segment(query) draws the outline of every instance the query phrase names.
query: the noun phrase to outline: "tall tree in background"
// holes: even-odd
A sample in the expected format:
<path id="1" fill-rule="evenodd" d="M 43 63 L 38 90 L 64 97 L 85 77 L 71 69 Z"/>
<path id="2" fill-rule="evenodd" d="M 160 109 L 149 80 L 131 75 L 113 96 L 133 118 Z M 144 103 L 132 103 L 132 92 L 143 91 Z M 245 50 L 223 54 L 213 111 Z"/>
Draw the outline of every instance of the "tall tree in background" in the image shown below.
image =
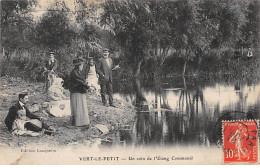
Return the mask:
<path id="1" fill-rule="evenodd" d="M 99 56 L 102 47 L 107 47 L 111 49 L 119 59 L 123 61 L 128 67 L 122 68 L 127 74 L 132 67 L 134 76 L 139 76 L 142 71 L 152 77 L 160 76 L 163 71 L 167 57 L 172 56 L 173 61 L 177 60 L 183 62 L 182 66 L 175 69 L 178 74 L 181 70 L 183 75 L 187 75 L 187 66 L 192 66 L 196 68 L 195 73 L 200 70 L 200 65 L 205 57 L 212 57 L 216 61 L 224 62 L 227 57 L 228 61 L 235 49 L 252 45 L 257 46 L 259 39 L 259 0 L 253 0 L 166 0 L 114 0 L 106 1 L 102 0 L 97 3 L 91 3 L 91 1 L 81 0 L 74 1 L 74 8 L 64 0 L 50 4 L 50 6 L 36 23 L 34 19 L 34 6 L 37 5 L 37 0 L 2 0 L 1 21 L 1 37 L 3 50 L 8 51 L 14 56 L 22 57 L 24 52 L 36 58 L 43 57 L 48 50 L 57 50 L 60 61 L 64 61 L 64 71 L 75 55 L 88 57 L 90 52 L 92 57 Z"/>
<path id="2" fill-rule="evenodd" d="M 183 71 L 182 75 L 185 75 L 187 63 L 195 56 L 195 53 L 198 34 L 201 30 L 198 31 L 195 26 L 199 26 L 197 24 L 197 12 L 194 4 L 189 2 L 189 0 L 179 0 L 175 2 L 176 14 L 171 15 L 174 19 L 170 22 L 172 27 L 174 27 L 174 31 L 176 31 L 176 37 L 174 41 L 174 46 L 177 50 L 177 54 L 184 59 Z"/>
<path id="3" fill-rule="evenodd" d="M 194 58 L 197 58 L 199 65 L 201 62 L 203 57 L 208 54 L 212 49 L 217 48 L 218 54 L 217 56 L 227 48 L 231 51 L 235 46 L 241 37 L 241 28 L 245 23 L 245 15 L 247 8 L 248 2 L 245 2 L 242 0 L 235 1 L 231 0 L 225 1 L 203 0 L 199 1 L 185 0 L 176 1 L 177 9 L 177 18 L 178 16 L 177 22 L 178 28 L 175 29 L 178 33 L 178 39 L 175 44 L 179 53 L 179 55 L 183 57 L 185 61 L 182 75 L 185 75 L 186 67 L 187 63 Z"/>
<path id="4" fill-rule="evenodd" d="M 56 50 L 60 48 L 70 44 L 74 36 L 74 33 L 70 26 L 70 24 L 68 14 L 69 9 L 67 8 L 65 4 L 62 4 L 62 5 L 51 7 L 48 12 L 43 15 L 42 18 L 35 28 L 36 32 L 36 38 L 39 45 L 43 45 L 45 47 L 50 50 Z"/>
<path id="5" fill-rule="evenodd" d="M 101 19 L 101 23 L 106 26 L 109 26 L 115 35 L 119 45 L 123 48 L 124 54 L 125 56 L 134 67 L 134 75 L 139 76 L 142 63 L 147 58 L 151 39 L 154 33 L 150 29 L 150 23 L 149 21 L 151 16 L 151 12 L 149 8 L 145 3 L 136 0 L 128 0 L 126 1 L 109 1 L 105 2 L 103 8 L 104 8 L 104 12 Z"/>
<path id="6" fill-rule="evenodd" d="M 175 2 L 171 1 L 163 1 L 153 0 L 148 3 L 151 12 L 150 23 L 149 31 L 150 31 L 152 35 L 151 38 L 150 50 L 149 54 L 150 58 L 154 64 L 155 69 L 154 70 L 154 77 L 157 77 L 161 75 L 161 70 L 162 72 L 164 62 L 168 56 L 169 56 L 175 52 L 175 48 L 174 43 L 176 39 L 177 33 L 175 30 L 176 27 L 173 22 L 177 12 Z"/>
<path id="7" fill-rule="evenodd" d="M 97 51 L 101 51 L 101 47 L 102 48 L 100 39 L 103 30 L 99 23 L 100 14 L 99 13 L 100 7 L 99 3 L 96 3 L 96 4 L 82 0 L 78 0 L 75 4 L 75 9 L 76 13 L 75 14 L 76 20 L 74 28 L 75 33 L 76 31 L 76 36 L 75 43 L 79 45 L 79 49 L 87 58 L 91 52 L 92 56 Z"/>
<path id="8" fill-rule="evenodd" d="M 249 3 L 249 1 L 241 0 L 233 1 L 235 0 L 229 0 L 227 1 L 223 0 L 217 1 L 209 0 L 206 6 L 210 6 L 211 12 L 209 12 L 210 16 L 211 16 L 217 21 L 219 26 L 218 30 L 218 34 L 212 43 L 211 48 L 212 49 L 217 49 L 218 52 L 217 55 L 220 59 L 222 53 L 226 51 L 231 51 L 235 48 L 237 43 L 243 39 L 242 30 L 243 25 L 245 25 L 246 21 L 246 15 Z"/>
<path id="9" fill-rule="evenodd" d="M 246 14 L 246 23 L 243 27 L 243 31 L 242 29 L 243 35 L 243 42 L 246 46 L 255 45 L 254 47 L 258 47 L 256 46 L 259 45 L 260 31 L 260 2 L 257 0 L 251 0 L 249 5 L 248 6 L 248 10 Z"/>
<path id="10" fill-rule="evenodd" d="M 31 32 L 33 32 L 33 28 L 34 22 L 33 24 L 32 16 L 30 12 L 32 8 L 32 6 L 37 5 L 37 1 L 35 0 L 14 0 L 10 1 L 6 0 L 2 0 L 1 3 L 1 37 L 2 45 L 4 52 L 11 52 L 18 51 L 29 50 L 30 46 L 32 45 L 29 39 L 30 37 Z"/>

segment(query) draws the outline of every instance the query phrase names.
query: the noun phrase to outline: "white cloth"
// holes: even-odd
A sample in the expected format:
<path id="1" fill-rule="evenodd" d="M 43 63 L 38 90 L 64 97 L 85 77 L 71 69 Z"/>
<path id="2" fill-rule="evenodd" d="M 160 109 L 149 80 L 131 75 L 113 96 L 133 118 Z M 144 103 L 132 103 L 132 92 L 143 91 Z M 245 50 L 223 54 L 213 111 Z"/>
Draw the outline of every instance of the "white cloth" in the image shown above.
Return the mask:
<path id="1" fill-rule="evenodd" d="M 58 100 L 56 101 L 66 99 L 66 97 L 64 93 L 64 88 L 62 86 L 63 79 L 61 78 L 55 77 L 54 76 L 53 81 L 52 85 L 49 88 L 49 96 L 51 100 Z"/>
<path id="2" fill-rule="evenodd" d="M 57 117 L 61 117 L 70 116 L 71 114 L 70 104 L 70 100 L 65 96 L 63 87 L 62 86 L 63 79 L 61 78 L 55 77 L 52 85 L 50 86 L 49 91 L 51 101 L 50 102 L 50 110 L 49 112 L 53 115 Z M 65 100 L 66 99 L 68 100 Z"/>
<path id="3" fill-rule="evenodd" d="M 95 90 L 100 90 L 100 85 L 98 85 L 98 78 L 96 73 L 95 66 L 90 66 L 90 70 L 89 71 L 87 80 L 86 80 L 89 86 Z"/>
<path id="4" fill-rule="evenodd" d="M 252 57 L 253 55 L 252 51 L 248 51 L 247 56 L 248 57 Z"/>
<path id="5" fill-rule="evenodd" d="M 30 122 L 34 124 L 35 125 L 36 125 L 41 128 L 42 126 L 42 122 L 36 119 L 28 120 L 24 120 L 17 118 L 19 119 L 17 119 L 13 122 L 12 129 L 12 134 L 17 135 L 25 135 L 36 136 L 40 135 L 39 133 L 28 130 L 24 127 L 27 122 Z"/>
<path id="6" fill-rule="evenodd" d="M 60 100 L 58 101 L 50 101 L 50 113 L 55 116 L 58 117 L 64 117 L 69 116 L 71 115 L 70 100 Z"/>

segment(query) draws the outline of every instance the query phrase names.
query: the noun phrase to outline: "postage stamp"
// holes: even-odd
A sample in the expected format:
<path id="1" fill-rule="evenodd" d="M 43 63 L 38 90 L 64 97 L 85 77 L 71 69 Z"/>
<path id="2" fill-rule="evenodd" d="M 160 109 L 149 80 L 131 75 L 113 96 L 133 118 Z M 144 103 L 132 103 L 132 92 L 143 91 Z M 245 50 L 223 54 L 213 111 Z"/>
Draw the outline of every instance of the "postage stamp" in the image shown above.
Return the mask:
<path id="1" fill-rule="evenodd" d="M 223 121 L 222 129 L 223 133 L 223 150 L 224 164 L 235 163 L 258 163 L 259 153 L 259 142 L 258 127 L 259 121 L 249 120 L 245 120 L 243 121 Z"/>

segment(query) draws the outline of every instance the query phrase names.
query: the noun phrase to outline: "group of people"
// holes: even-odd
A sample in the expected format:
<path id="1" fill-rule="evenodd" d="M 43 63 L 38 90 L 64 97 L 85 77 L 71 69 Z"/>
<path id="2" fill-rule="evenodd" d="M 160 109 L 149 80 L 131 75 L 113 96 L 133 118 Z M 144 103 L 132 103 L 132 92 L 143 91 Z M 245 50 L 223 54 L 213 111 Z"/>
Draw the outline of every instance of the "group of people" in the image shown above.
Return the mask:
<path id="1" fill-rule="evenodd" d="M 88 83 L 92 83 L 94 79 L 93 74 L 97 75 L 98 81 L 97 81 L 101 88 L 100 92 L 101 96 L 101 100 L 104 106 L 109 107 L 116 107 L 113 100 L 112 71 L 120 68 L 119 65 L 114 66 L 113 60 L 109 56 L 109 49 L 105 48 L 103 51 L 103 57 L 99 58 L 96 64 L 90 59 L 89 73 L 93 76 L 86 79 L 86 77 L 83 70 L 85 66 L 86 62 L 83 58 L 77 58 L 73 60 L 73 65 L 74 67 L 70 74 L 69 85 L 70 97 L 71 119 L 71 124 L 74 126 L 89 127 L 90 123 L 88 112 L 86 95 L 87 91 L 90 87 Z M 24 93 L 20 93 L 18 97 L 18 103 L 11 107 L 5 119 L 5 123 L 9 131 L 17 135 L 26 135 L 37 136 L 44 133 L 50 135 L 58 131 L 53 127 L 46 124 L 43 117 L 39 117 L 34 114 L 30 112 L 26 105 L 29 99 L 28 94 Z M 45 84 L 47 97 L 50 91 L 48 91 L 52 81 L 55 76 L 55 71 L 58 65 L 57 61 L 54 57 L 54 53 L 51 51 L 49 60 L 46 61 L 45 68 L 45 76 L 46 80 Z"/>
<path id="2" fill-rule="evenodd" d="M 20 93 L 18 97 L 18 102 L 13 106 L 9 109 L 9 113 L 7 115 L 5 119 L 5 123 L 9 131 L 16 135 L 27 135 L 36 136 L 40 135 L 44 133 L 49 135 L 55 133 L 56 131 L 57 130 L 53 127 L 48 125 L 43 121 L 47 119 L 43 117 L 40 117 L 30 112 L 26 105 L 29 101 L 29 97 L 27 93 Z"/>

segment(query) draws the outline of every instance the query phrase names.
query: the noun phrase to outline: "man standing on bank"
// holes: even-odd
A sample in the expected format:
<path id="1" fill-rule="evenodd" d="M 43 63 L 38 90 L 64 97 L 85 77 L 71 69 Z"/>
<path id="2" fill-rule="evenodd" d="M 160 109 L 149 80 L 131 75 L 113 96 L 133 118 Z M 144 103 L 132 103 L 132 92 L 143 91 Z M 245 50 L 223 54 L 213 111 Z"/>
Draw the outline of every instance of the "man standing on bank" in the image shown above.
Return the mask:
<path id="1" fill-rule="evenodd" d="M 44 67 L 45 73 L 45 87 L 47 95 L 48 95 L 48 90 L 54 77 L 56 69 L 57 69 L 58 63 L 54 56 L 54 52 L 50 52 L 49 58 L 50 59 L 46 60 L 45 65 L 45 69 Z"/>
<path id="2" fill-rule="evenodd" d="M 99 76 L 99 82 L 101 89 L 101 96 L 103 105 L 108 106 L 116 107 L 113 103 L 113 96 L 112 77 L 112 71 L 120 68 L 119 65 L 114 66 L 113 64 L 113 60 L 110 58 L 109 57 L 109 49 L 105 48 L 104 50 L 103 48 L 103 57 L 99 59 L 96 65 L 96 71 Z M 109 104 L 107 102 L 106 95 L 108 95 L 109 99 Z"/>

